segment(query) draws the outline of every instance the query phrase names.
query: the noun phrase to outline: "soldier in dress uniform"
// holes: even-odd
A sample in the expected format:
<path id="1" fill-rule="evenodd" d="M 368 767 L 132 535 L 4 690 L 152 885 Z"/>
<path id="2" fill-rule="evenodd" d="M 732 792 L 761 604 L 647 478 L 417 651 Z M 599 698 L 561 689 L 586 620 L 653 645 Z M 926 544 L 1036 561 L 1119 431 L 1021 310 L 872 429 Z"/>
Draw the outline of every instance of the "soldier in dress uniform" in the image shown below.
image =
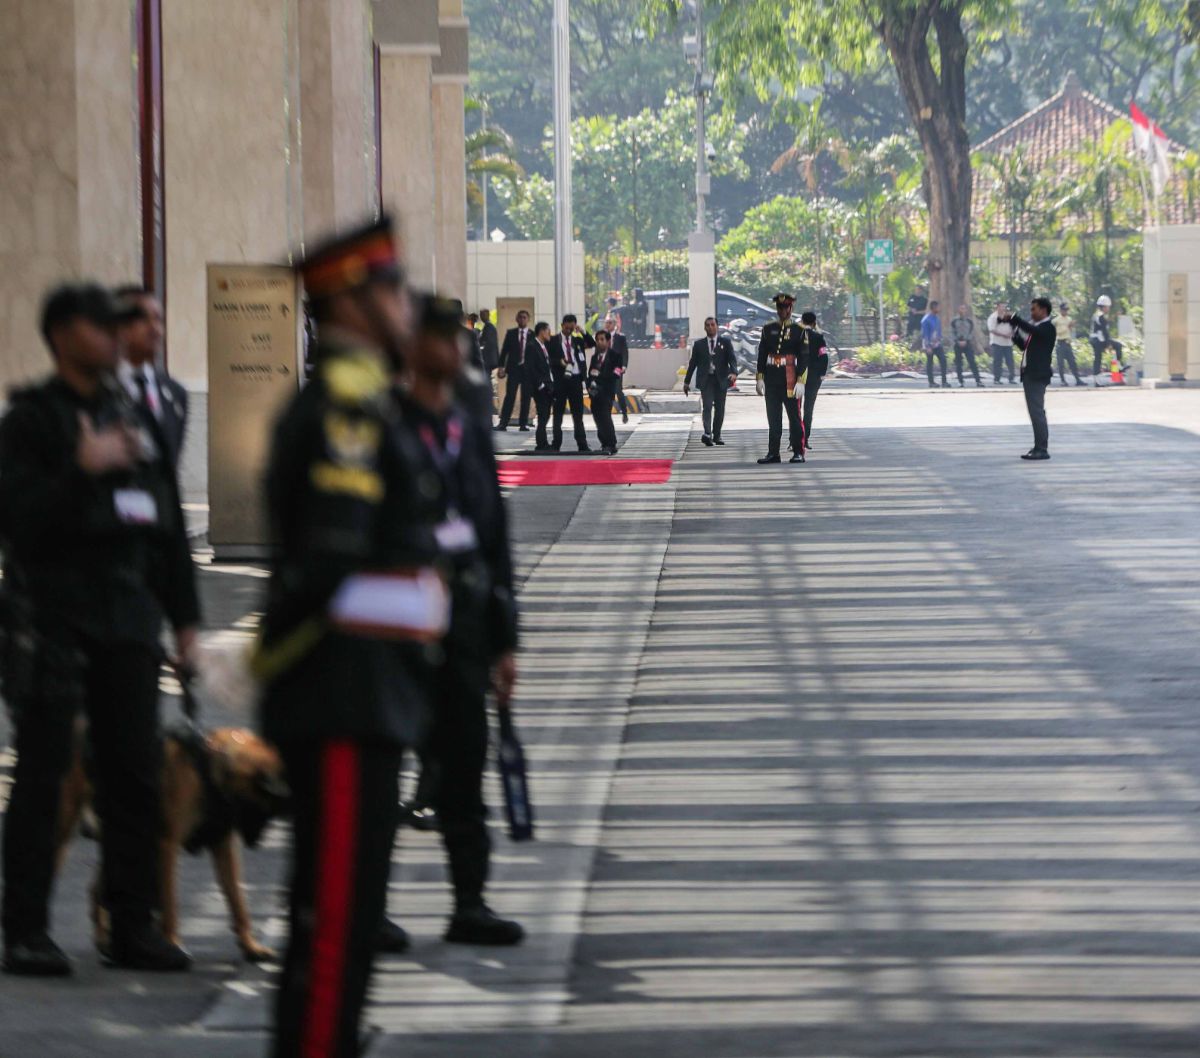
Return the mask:
<path id="1" fill-rule="evenodd" d="M 828 371 L 829 361 L 827 344 L 824 335 L 817 328 L 817 318 L 814 312 L 807 311 L 802 314 L 801 321 L 803 332 L 802 341 L 806 350 L 807 370 L 804 383 L 803 426 L 805 451 L 809 450 L 811 446 L 812 426 L 815 403 L 824 378 Z"/>
<path id="2" fill-rule="evenodd" d="M 436 481 L 422 476 L 422 458 L 415 432 L 400 429 L 391 383 L 411 336 L 411 312 L 388 219 L 317 248 L 300 268 L 318 326 L 320 347 L 313 379 L 290 403 L 275 428 L 267 476 L 267 504 L 277 544 L 255 670 L 263 683 L 262 720 L 265 735 L 281 749 L 293 795 L 294 812 L 290 904 L 290 935 L 276 1006 L 274 1058 L 349 1058 L 360 1053 L 359 1022 L 382 922 L 397 812 L 397 783 L 402 751 L 424 739 L 432 674 L 449 620 L 449 594 L 439 564 L 435 530 L 440 499 Z"/>
<path id="3" fill-rule="evenodd" d="M 421 442 L 422 476 L 440 481 L 437 536 L 452 598 L 451 622 L 442 659 L 437 666 L 433 686 L 433 724 L 423 756 L 421 799 L 435 807 L 449 864 L 456 905 L 443 937 L 449 942 L 488 945 L 513 945 L 524 939 L 522 926 L 495 914 L 484 901 L 491 849 L 483 790 L 488 744 L 487 693 L 493 686 L 501 702 L 509 700 L 516 677 L 517 618 L 507 526 L 490 435 L 490 425 L 473 406 L 476 383 L 462 372 L 461 353 L 455 342 L 459 313 L 456 303 L 427 294 L 417 301 L 418 333 L 395 396 L 404 428 L 414 430 Z"/>
<path id="4" fill-rule="evenodd" d="M 804 463 L 804 429 L 800 406 L 804 395 L 802 377 L 807 364 L 807 350 L 802 329 L 791 317 L 795 298 L 785 293 L 779 293 L 773 298 L 779 318 L 765 325 L 762 332 L 758 355 L 756 391 L 765 398 L 769 432 L 768 454 L 757 461 L 760 465 L 781 463 L 780 449 L 783 417 L 787 416 L 793 453 L 790 463 Z"/>

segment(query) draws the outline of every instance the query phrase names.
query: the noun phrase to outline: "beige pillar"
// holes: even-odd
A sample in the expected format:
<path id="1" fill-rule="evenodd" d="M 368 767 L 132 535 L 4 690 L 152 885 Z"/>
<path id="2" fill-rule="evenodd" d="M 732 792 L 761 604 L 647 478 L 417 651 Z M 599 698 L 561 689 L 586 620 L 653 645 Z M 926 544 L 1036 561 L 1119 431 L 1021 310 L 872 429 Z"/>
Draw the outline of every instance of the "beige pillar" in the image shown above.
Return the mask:
<path id="1" fill-rule="evenodd" d="M 375 215 L 378 207 L 375 150 L 375 99 L 370 0 L 299 0 L 301 154 L 302 168 L 304 235 L 307 242 L 358 224 Z"/>
<path id="2" fill-rule="evenodd" d="M 165 197 L 166 205 L 169 346 L 173 373 L 190 388 L 207 388 L 206 312 L 206 264 L 287 262 L 291 248 L 298 248 L 303 227 L 297 127 L 299 90 L 297 9 L 295 0 L 207 0 L 203 3 L 167 3 L 163 5 Z"/>
<path id="3" fill-rule="evenodd" d="M 439 29 L 440 55 L 433 60 L 433 116 L 434 162 L 437 183 L 436 248 L 438 291 L 446 296 L 465 299 L 467 284 L 466 240 L 467 236 L 464 98 L 469 76 L 468 53 L 468 21 L 461 16 L 461 0 L 443 0 Z"/>
<path id="4" fill-rule="evenodd" d="M 0 383 L 7 384 L 47 372 L 48 361 L 37 326 L 41 297 L 49 286 L 68 277 L 91 277 L 111 285 L 141 278 L 137 170 L 137 111 L 132 59 L 134 45 L 129 0 L 4 0 L 2 21 L 8 36 L 0 52 L 0 351 Z"/>
<path id="5" fill-rule="evenodd" d="M 404 244 L 408 271 L 414 286 L 432 289 L 437 285 L 435 162 L 434 157 L 432 59 L 440 53 L 437 0 L 374 0 L 374 36 L 381 49 L 380 98 L 383 206 L 397 219 Z"/>

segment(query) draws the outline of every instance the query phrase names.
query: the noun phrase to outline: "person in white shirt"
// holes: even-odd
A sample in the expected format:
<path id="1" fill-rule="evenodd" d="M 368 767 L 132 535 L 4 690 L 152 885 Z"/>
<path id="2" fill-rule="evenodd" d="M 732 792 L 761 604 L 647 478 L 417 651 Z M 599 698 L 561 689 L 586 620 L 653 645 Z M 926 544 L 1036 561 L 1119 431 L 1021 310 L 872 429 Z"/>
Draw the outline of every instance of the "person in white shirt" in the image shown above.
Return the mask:
<path id="1" fill-rule="evenodd" d="M 132 399 L 155 420 L 169 463 L 177 468 L 184 444 L 188 413 L 188 392 L 157 365 L 162 356 L 165 333 L 163 308 L 157 297 L 142 287 L 131 285 L 119 288 L 114 293 L 116 299 L 131 310 L 129 317 L 120 327 L 118 336 L 122 353 L 122 361 L 118 368 L 118 377 Z"/>
<path id="2" fill-rule="evenodd" d="M 995 384 L 999 384 L 1006 366 L 1009 384 L 1015 384 L 1015 368 L 1013 356 L 1013 327 L 1003 319 L 1008 313 L 1008 305 L 1002 301 L 996 304 L 995 311 L 989 316 L 987 323 Z"/>

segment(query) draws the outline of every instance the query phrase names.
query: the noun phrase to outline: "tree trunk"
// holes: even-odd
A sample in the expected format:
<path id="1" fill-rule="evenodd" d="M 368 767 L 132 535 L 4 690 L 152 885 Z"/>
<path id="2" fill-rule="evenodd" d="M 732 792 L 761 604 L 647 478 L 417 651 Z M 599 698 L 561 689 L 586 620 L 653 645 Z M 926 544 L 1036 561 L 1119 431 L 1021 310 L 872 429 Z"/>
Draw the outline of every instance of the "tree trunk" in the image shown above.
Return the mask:
<path id="1" fill-rule="evenodd" d="M 881 19 L 879 30 L 893 62 L 905 102 L 919 136 L 924 155 L 925 169 L 922 185 L 929 210 L 930 243 L 928 265 L 931 299 L 940 301 L 946 312 L 954 312 L 959 304 L 971 305 L 970 258 L 972 179 L 969 137 L 966 124 L 966 73 L 967 43 L 962 24 L 962 0 L 925 0 L 914 10 L 911 4 L 896 0 L 892 11 Z M 935 34 L 940 59 L 936 70 L 930 54 L 930 30 Z"/>

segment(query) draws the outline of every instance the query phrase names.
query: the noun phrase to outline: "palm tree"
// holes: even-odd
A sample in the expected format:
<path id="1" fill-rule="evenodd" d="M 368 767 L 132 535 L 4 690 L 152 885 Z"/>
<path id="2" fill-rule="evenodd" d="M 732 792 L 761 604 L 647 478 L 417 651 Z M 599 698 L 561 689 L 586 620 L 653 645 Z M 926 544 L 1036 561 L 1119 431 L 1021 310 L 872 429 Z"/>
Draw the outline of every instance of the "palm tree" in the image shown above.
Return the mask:
<path id="1" fill-rule="evenodd" d="M 465 140 L 467 180 L 468 220 L 486 239 L 488 226 L 487 191 L 489 180 L 494 177 L 508 184 L 514 199 L 520 200 L 525 171 L 515 158 L 515 146 L 510 136 L 501 128 L 488 124 L 488 104 L 481 98 L 468 96 L 465 102 L 465 112 L 478 114 L 480 118 L 479 128 L 467 134 Z"/>
<path id="2" fill-rule="evenodd" d="M 995 229 L 998 220 L 1009 242 L 1009 275 L 1015 275 L 1018 267 L 1020 237 L 1035 226 L 1031 208 L 1042 186 L 1040 178 L 1028 160 L 1024 147 L 1020 145 L 999 154 L 980 155 L 976 160 L 979 170 L 991 176 L 992 196 L 986 211 L 988 224 Z"/>

